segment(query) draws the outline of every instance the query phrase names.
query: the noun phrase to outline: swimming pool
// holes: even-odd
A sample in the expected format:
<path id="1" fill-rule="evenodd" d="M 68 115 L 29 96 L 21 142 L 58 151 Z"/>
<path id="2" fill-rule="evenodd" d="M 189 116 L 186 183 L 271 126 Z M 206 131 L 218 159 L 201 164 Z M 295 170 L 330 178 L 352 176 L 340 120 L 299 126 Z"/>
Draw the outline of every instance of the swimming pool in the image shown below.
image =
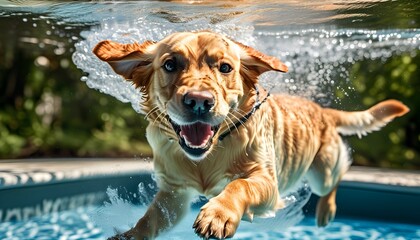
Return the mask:
<path id="1" fill-rule="evenodd" d="M 354 240 L 359 239 L 420 239 L 420 225 L 415 225 L 346 218 L 338 218 L 326 229 L 319 229 L 314 225 L 315 219 L 312 217 L 307 217 L 303 221 L 296 225 L 283 230 L 276 229 L 276 224 L 273 222 L 271 230 L 264 231 L 248 223 L 242 223 L 237 233 L 233 239 L 246 239 L 250 240 L 273 239 L 350 239 Z M 34 218 L 28 221 L 22 222 L 8 222 L 0 224 L 0 235 L 1 239 L 9 240 L 16 239 L 98 239 L 96 240 L 105 239 L 104 230 L 91 221 L 91 216 L 97 209 L 87 208 L 69 212 L 62 212 Z M 199 211 L 194 211 L 177 228 L 162 236 L 158 239 L 199 239 L 193 232 L 191 223 Z"/>
<path id="2" fill-rule="evenodd" d="M 104 239 L 114 233 L 114 229 L 123 230 L 132 226 L 143 213 L 156 190 L 151 163 L 140 159 L 63 159 L 59 161 L 55 159 L 43 160 L 11 160 L 3 163 L 3 173 L 0 177 L 0 239 Z M 288 208 L 277 213 L 275 218 L 257 219 L 252 223 L 242 221 L 239 229 L 234 239 L 420 239 L 420 218 L 418 217 L 420 196 L 420 173 L 413 172 L 386 171 L 368 168 L 353 168 L 341 183 L 337 197 L 338 210 L 336 219 L 331 226 L 324 229 L 317 229 L 313 215 L 316 202 L 308 188 L 302 187 L 293 197 L 288 198 L 291 203 Z M 192 225 L 199 208 L 205 200 L 198 198 L 191 208 L 189 215 L 175 228 L 159 239 L 196 239 Z"/>
<path id="3" fill-rule="evenodd" d="M 16 39 L 7 39 L 6 43 L 17 42 L 30 50 L 31 54 L 50 53 L 59 57 L 71 53 L 73 57 L 59 61 L 64 67 L 72 62 L 87 74 L 81 78 L 90 87 L 115 97 L 121 101 L 131 103 L 134 109 L 138 110 L 139 93 L 129 84 L 114 75 L 104 64 L 100 64 L 91 52 L 94 45 L 105 38 L 124 42 L 160 39 L 167 34 L 177 31 L 209 29 L 229 36 L 281 59 L 294 68 L 288 76 L 268 74 L 263 76 L 262 84 L 272 91 L 280 91 L 307 97 L 324 104 L 337 103 L 341 101 L 332 97 L 332 92 L 339 91 L 350 98 L 354 90 L 349 84 L 349 66 L 362 59 L 383 61 L 395 54 L 417 55 L 420 44 L 420 33 L 417 22 L 410 17 L 398 16 L 405 26 L 398 25 L 391 15 L 382 19 L 371 13 L 384 8 L 392 8 L 393 1 L 375 2 L 352 2 L 348 3 L 329 1 L 316 2 L 268 1 L 264 3 L 230 1 L 206 3 L 198 1 L 180 2 L 133 1 L 105 2 L 0 1 L 0 19 L 12 19 L 24 25 L 23 31 L 16 33 Z M 142 163 L 143 159 L 125 160 L 115 159 L 109 160 L 65 159 L 39 160 L 31 159 L 26 161 L 2 161 L 0 176 L 0 238 L 11 239 L 103 239 L 111 234 L 115 226 L 121 230 L 133 224 L 144 211 L 143 207 L 130 206 L 130 201 L 137 205 L 149 201 L 155 189 L 151 167 Z M 339 215 L 333 225 L 324 230 L 315 228 L 313 217 L 314 199 L 309 199 L 303 211 L 308 217 L 293 227 L 301 215 L 296 212 L 293 219 L 283 218 L 277 223 L 242 223 L 236 238 L 243 239 L 413 239 L 419 238 L 419 181 L 407 187 L 406 183 L 418 178 L 418 174 L 396 173 L 395 182 L 378 182 L 377 170 L 368 169 L 357 172 L 359 176 L 342 183 L 337 198 Z M 181 239 L 188 236 L 194 236 L 191 226 L 198 203 L 186 221 L 166 236 Z M 36 58 L 36 66 L 43 67 L 46 59 Z M 39 165 L 51 165 L 54 170 L 46 170 Z M 8 21 L 1 21 L 3 29 L 8 29 Z M 411 2 L 405 1 L 407 9 L 414 9 Z M 361 176 L 376 176 L 366 181 Z M 84 163 L 96 169 L 93 173 L 90 167 L 84 168 Z M 116 197 L 114 189 L 119 189 L 120 196 Z M 386 178 L 392 173 L 385 171 Z M 407 180 L 401 184 L 398 179 Z M 139 182 L 143 192 L 139 192 Z M 104 205 L 104 200 L 112 203 Z"/>

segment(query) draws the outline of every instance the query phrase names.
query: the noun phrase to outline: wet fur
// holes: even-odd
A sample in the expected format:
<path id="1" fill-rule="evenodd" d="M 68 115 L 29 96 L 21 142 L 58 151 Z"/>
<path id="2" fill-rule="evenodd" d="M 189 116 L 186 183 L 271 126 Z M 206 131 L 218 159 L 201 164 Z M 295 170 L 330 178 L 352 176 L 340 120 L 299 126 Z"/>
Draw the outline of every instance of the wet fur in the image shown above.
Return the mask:
<path id="1" fill-rule="evenodd" d="M 197 234 L 204 238 L 226 238 L 234 235 L 241 219 L 252 220 L 254 215 L 265 215 L 285 207 L 281 197 L 294 189 L 303 178 L 307 179 L 313 192 L 321 197 L 317 206 L 317 224 L 325 227 L 334 217 L 336 209 L 335 198 L 337 184 L 350 165 L 347 149 L 339 134 L 354 134 L 363 135 L 370 131 L 377 130 L 396 117 L 404 115 L 409 110 L 406 106 L 395 100 L 384 101 L 365 111 L 357 112 L 347 112 L 324 108 L 305 99 L 284 95 L 271 95 L 248 121 L 235 129 L 221 142 L 216 138 L 242 116 L 250 111 L 256 100 L 255 86 L 258 82 L 258 76 L 267 71 L 287 72 L 287 67 L 277 59 L 264 54 L 213 32 L 187 32 L 173 34 L 156 43 L 149 41 L 143 43 L 124 44 L 108 41 L 100 42 L 93 51 L 100 59 L 110 64 L 114 71 L 135 84 L 143 93 L 142 108 L 150 123 L 147 129 L 147 137 L 154 153 L 154 165 L 159 187 L 159 191 L 146 213 L 130 231 L 114 237 L 152 238 L 175 225 L 189 210 L 189 202 L 196 194 L 203 194 L 211 199 L 203 206 L 193 225 Z M 214 123 L 221 122 L 221 127 L 214 138 L 210 151 L 201 159 L 191 159 L 180 147 L 177 136 L 168 120 L 168 116 L 181 119 L 188 118 L 181 102 L 182 95 L 191 90 L 210 91 L 215 97 L 216 102 L 207 121 Z M 183 68 L 175 74 L 167 74 L 162 69 L 164 58 L 174 55 Z M 222 62 L 229 62 L 234 69 L 230 74 L 220 74 L 217 68 Z M 268 94 L 262 90 L 261 96 Z"/>

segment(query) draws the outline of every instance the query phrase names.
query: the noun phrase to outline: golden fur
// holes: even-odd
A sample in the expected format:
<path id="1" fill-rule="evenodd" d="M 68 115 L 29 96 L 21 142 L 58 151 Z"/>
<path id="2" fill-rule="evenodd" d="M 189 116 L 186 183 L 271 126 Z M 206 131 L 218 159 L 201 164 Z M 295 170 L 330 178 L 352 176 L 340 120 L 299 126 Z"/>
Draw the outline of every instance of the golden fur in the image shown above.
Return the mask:
<path id="1" fill-rule="evenodd" d="M 283 95 L 271 95 L 249 119 L 236 128 L 221 141 L 217 138 L 251 110 L 257 101 L 261 102 L 267 94 L 263 89 L 257 97 L 258 75 L 270 70 L 286 72 L 288 68 L 276 58 L 268 56 L 216 33 L 203 31 L 175 33 L 158 42 L 147 41 L 141 44 L 121 44 L 110 41 L 104 41 L 98 44 L 93 51 L 100 59 L 110 64 L 114 71 L 135 84 L 143 93 L 142 109 L 150 122 L 147 128 L 147 137 L 154 154 L 154 166 L 160 190 L 146 213 L 130 231 L 114 237 L 153 238 L 179 221 L 189 208 L 189 202 L 194 195 L 203 194 L 211 199 L 203 206 L 193 225 L 196 233 L 202 238 L 226 238 L 234 235 L 241 219 L 252 220 L 254 215 L 264 215 L 282 208 L 284 204 L 281 197 L 293 190 L 302 179 L 306 178 L 313 192 L 321 197 L 317 206 L 317 224 L 325 227 L 334 217 L 336 209 L 335 198 L 337 184 L 349 167 L 348 151 L 339 134 L 363 134 L 378 129 L 396 117 L 408 113 L 408 108 L 400 102 L 393 100 L 384 101 L 365 111 L 357 112 L 347 112 L 322 108 L 317 104 L 301 98 Z M 196 134 L 191 133 L 195 128 Z"/>

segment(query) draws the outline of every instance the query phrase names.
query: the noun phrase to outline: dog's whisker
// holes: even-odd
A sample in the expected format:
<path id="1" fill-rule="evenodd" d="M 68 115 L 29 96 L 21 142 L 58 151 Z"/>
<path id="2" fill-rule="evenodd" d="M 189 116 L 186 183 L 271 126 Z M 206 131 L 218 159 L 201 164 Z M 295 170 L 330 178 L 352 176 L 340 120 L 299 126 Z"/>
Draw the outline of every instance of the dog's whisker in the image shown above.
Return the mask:
<path id="1" fill-rule="evenodd" d="M 166 133 L 170 133 L 170 132 L 172 128 L 171 127 L 170 121 L 165 117 L 167 116 L 166 112 L 162 112 L 159 116 L 159 122 L 161 123 L 160 130 L 160 131 L 164 130 L 168 132 Z M 165 123 L 167 124 L 164 124 Z"/>
<path id="2" fill-rule="evenodd" d="M 248 114 L 248 112 L 243 111 L 245 110 L 239 109 L 232 109 L 232 111 L 240 115 L 241 118 Z"/>
<path id="3" fill-rule="evenodd" d="M 229 116 L 228 114 L 227 118 L 232 124 L 232 126 L 234 126 L 238 134 L 239 134 L 239 131 L 235 123 Z M 239 120 L 241 119 L 238 119 L 241 125 L 244 124 Z M 228 113 L 233 116 L 235 116 L 231 113 Z"/>
<path id="4" fill-rule="evenodd" d="M 244 114 L 238 111 L 239 110 L 235 110 L 232 112 L 230 112 L 231 115 L 238 119 L 242 118 L 244 118 L 247 114 L 248 113 L 244 113 Z M 239 118 L 235 115 L 235 113 L 239 115 Z"/>
<path id="5" fill-rule="evenodd" d="M 156 125 L 156 123 L 159 119 L 160 121 L 160 115 L 163 113 L 161 112 L 154 118 L 156 119 L 154 119 L 152 124 L 155 125 Z"/>
<path id="6" fill-rule="evenodd" d="M 210 151 L 209 156 L 213 157 L 215 155 L 213 154 L 215 153 L 211 152 Z M 216 151 L 216 149 L 213 150 Z"/>
<path id="7" fill-rule="evenodd" d="M 241 109 L 234 109 L 233 111 L 238 113 L 239 114 L 243 115 L 242 116 L 247 114 L 248 113 Z"/>
<path id="8" fill-rule="evenodd" d="M 150 110 L 145 116 L 144 118 L 147 119 L 151 116 L 149 115 L 151 115 L 156 112 L 159 108 L 159 106 L 156 106 Z"/>
<path id="9" fill-rule="evenodd" d="M 231 113 L 230 115 L 237 120 L 240 124 L 240 125 L 244 126 L 244 121 L 240 118 L 239 118 L 233 114 Z M 242 117 L 244 117 L 243 115 Z"/>
<path id="10" fill-rule="evenodd" d="M 160 107 L 158 106 L 153 107 L 150 111 L 149 109 L 149 112 L 145 115 L 147 116 L 154 112 L 155 111 Z"/>
<path id="11" fill-rule="evenodd" d="M 224 120 L 223 118 L 223 122 L 227 125 L 226 126 L 229 130 L 230 124 L 226 119 L 230 117 L 227 116 Z M 233 124 L 232 120 L 231 123 Z"/>
<path id="12" fill-rule="evenodd" d="M 240 134 L 238 127 L 240 126 L 244 126 L 244 122 L 243 122 L 239 120 L 238 122 L 241 124 L 239 126 L 235 124 L 234 127 L 235 125 L 235 129 L 239 135 L 239 132 Z"/>
<path id="13" fill-rule="evenodd" d="M 161 111 L 154 121 L 153 124 L 157 124 L 155 123 L 158 122 L 162 124 L 162 122 L 167 121 L 166 117 L 165 119 L 166 113 L 163 111 Z"/>

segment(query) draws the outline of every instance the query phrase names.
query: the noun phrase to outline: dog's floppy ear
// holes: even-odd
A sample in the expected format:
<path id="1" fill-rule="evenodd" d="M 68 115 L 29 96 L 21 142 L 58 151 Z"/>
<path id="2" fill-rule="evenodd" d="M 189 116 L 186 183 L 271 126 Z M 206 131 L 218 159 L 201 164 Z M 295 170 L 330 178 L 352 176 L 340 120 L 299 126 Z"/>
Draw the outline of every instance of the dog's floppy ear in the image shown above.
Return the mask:
<path id="1" fill-rule="evenodd" d="M 136 87 L 144 87 L 149 78 L 153 68 L 149 65 L 153 62 L 153 55 L 151 51 L 155 43 L 151 41 L 146 41 L 141 44 L 137 43 L 129 44 L 122 44 L 108 40 L 106 40 L 97 44 L 93 50 L 93 53 L 100 59 L 108 63 L 116 73 L 122 76 L 129 81 L 133 81 Z"/>
<path id="2" fill-rule="evenodd" d="M 255 83 L 257 80 L 258 76 L 267 71 L 271 71 L 272 70 L 282 72 L 287 72 L 288 68 L 285 64 L 275 57 L 269 56 L 262 53 L 258 51 L 253 48 L 238 42 L 234 42 L 239 46 L 241 50 L 241 56 L 240 54 L 241 62 L 241 68 L 242 74 L 248 78 Z"/>

